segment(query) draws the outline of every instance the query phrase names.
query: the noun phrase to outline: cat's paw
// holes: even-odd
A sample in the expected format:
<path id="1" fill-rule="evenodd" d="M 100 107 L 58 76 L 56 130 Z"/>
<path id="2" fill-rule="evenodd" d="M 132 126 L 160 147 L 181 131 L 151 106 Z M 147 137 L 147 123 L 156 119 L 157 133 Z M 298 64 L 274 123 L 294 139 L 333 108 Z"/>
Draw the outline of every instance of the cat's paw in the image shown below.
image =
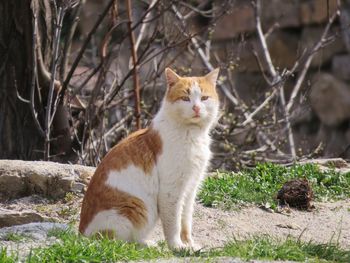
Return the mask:
<path id="1" fill-rule="evenodd" d="M 168 241 L 168 245 L 170 249 L 175 250 L 187 250 L 189 247 L 180 240 L 171 240 L 173 241 Z"/>
<path id="2" fill-rule="evenodd" d="M 197 243 L 194 243 L 192 240 L 191 244 L 189 244 L 190 249 L 193 251 L 200 251 L 203 247 L 203 246 Z"/>
<path id="3" fill-rule="evenodd" d="M 146 247 L 152 247 L 157 246 L 157 243 L 155 241 L 151 240 L 142 240 L 138 242 L 141 246 Z"/>
<path id="4" fill-rule="evenodd" d="M 201 245 L 194 242 L 192 238 L 191 237 L 188 241 L 184 242 L 187 247 L 188 248 L 192 250 L 193 251 L 198 251 L 202 249 L 202 246 Z"/>

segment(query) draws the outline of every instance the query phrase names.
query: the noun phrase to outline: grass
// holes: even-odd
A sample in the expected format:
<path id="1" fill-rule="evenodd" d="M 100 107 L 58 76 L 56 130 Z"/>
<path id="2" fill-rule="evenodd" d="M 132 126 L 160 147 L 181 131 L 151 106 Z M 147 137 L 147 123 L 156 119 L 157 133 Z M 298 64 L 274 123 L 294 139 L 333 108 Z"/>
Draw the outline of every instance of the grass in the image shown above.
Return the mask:
<path id="1" fill-rule="evenodd" d="M 289 237 L 283 241 L 272 239 L 266 236 L 262 236 L 243 241 L 235 240 L 229 243 L 221 250 L 215 250 L 210 252 L 210 257 L 225 256 L 235 257 L 247 260 L 259 259 L 266 260 L 286 260 L 304 262 L 304 261 L 313 262 L 350 262 L 350 250 L 342 250 L 338 245 L 333 243 L 325 244 L 317 244 L 310 242 L 301 242 Z"/>
<path id="2" fill-rule="evenodd" d="M 28 238 L 27 236 L 23 234 L 12 233 L 8 233 L 2 237 L 1 236 L 1 240 L 8 241 L 18 242 Z"/>
<path id="3" fill-rule="evenodd" d="M 3 263 L 13 263 L 18 261 L 18 257 L 13 253 L 9 255 L 8 255 L 6 247 L 0 247 L 0 262 Z"/>
<path id="4" fill-rule="evenodd" d="M 228 172 L 217 172 L 216 176 L 207 178 L 204 183 L 198 197 L 201 202 L 206 206 L 216 207 L 233 208 L 238 205 L 244 203 L 264 204 L 269 203 L 272 208 L 276 207 L 276 196 L 278 191 L 286 181 L 295 178 L 306 178 L 310 181 L 316 200 L 321 200 L 326 201 L 344 199 L 350 197 L 350 173 L 345 174 L 341 174 L 331 169 L 327 171 L 321 171 L 318 166 L 313 164 L 297 165 L 290 167 L 286 167 L 269 163 L 264 163 L 251 170 L 246 170 L 238 173 Z"/>
<path id="5" fill-rule="evenodd" d="M 315 244 L 311 242 L 306 243 L 290 238 L 283 240 L 279 240 L 273 239 L 267 236 L 255 237 L 245 241 L 235 240 L 229 242 L 226 246 L 201 252 L 202 251 L 192 252 L 188 251 L 172 252 L 163 242 L 156 247 L 143 248 L 136 244 L 129 244 L 104 238 L 88 238 L 78 235 L 71 230 L 66 231 L 57 231 L 53 234 L 61 241 L 46 248 L 34 248 L 24 262 L 28 263 L 37 262 L 110 262 L 122 261 L 143 260 L 148 261 L 153 259 L 179 257 L 186 257 L 199 258 L 203 261 L 209 261 L 217 257 L 229 257 L 240 258 L 246 260 L 258 259 L 267 260 L 286 260 L 316 262 L 350 262 L 350 250 L 341 249 L 338 245 L 333 243 L 325 244 Z M 0 247 L 0 262 L 16 262 L 17 258 L 14 255 L 10 256 L 6 256 L 6 249 Z"/>
<path id="6" fill-rule="evenodd" d="M 161 246 L 156 248 L 145 248 L 135 244 L 128 244 L 121 241 L 113 240 L 106 238 L 88 238 L 74 233 L 74 232 L 70 230 L 68 231 L 60 231 L 50 233 L 61 240 L 61 242 L 56 243 L 46 248 L 41 248 L 33 249 L 27 260 L 28 263 L 35 262 L 108 262 L 122 261 L 141 260 L 139 259 L 147 260 L 159 258 L 170 257 L 171 255 L 170 251 L 165 248 L 165 246 Z"/>

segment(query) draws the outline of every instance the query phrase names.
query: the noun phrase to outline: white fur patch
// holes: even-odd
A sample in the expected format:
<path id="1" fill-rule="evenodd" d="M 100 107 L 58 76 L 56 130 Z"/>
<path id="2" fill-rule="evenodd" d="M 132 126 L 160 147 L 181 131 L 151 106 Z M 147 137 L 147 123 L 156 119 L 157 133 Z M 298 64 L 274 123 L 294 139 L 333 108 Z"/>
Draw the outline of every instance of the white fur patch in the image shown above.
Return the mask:
<path id="1" fill-rule="evenodd" d="M 157 204 L 158 190 L 158 176 L 156 173 L 156 169 L 154 168 L 150 175 L 146 175 L 143 170 L 133 165 L 129 165 L 127 168 L 120 171 L 110 171 L 107 178 L 106 184 L 112 187 L 136 197 L 143 201 L 147 210 L 147 224 L 143 228 L 139 230 L 140 232 L 137 236 L 147 235 L 151 230 L 154 226 L 158 218 Z"/>
<path id="2" fill-rule="evenodd" d="M 131 229 L 133 228 L 132 224 L 128 219 L 123 216 L 119 215 L 114 209 L 102 211 L 96 214 L 86 229 L 84 235 L 90 236 L 102 230 L 113 230 L 115 233 L 117 238 L 123 240 L 128 241 L 132 241 L 132 234 Z"/>

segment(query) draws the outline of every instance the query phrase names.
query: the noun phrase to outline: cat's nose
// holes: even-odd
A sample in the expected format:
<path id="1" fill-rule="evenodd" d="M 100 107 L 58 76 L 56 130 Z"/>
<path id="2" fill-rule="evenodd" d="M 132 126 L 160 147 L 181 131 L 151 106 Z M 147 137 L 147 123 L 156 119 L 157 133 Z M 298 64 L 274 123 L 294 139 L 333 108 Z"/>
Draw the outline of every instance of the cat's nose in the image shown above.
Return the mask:
<path id="1" fill-rule="evenodd" d="M 192 105 L 194 106 L 192 107 L 193 111 L 197 114 L 195 115 L 198 115 L 200 111 L 200 107 L 196 105 Z"/>

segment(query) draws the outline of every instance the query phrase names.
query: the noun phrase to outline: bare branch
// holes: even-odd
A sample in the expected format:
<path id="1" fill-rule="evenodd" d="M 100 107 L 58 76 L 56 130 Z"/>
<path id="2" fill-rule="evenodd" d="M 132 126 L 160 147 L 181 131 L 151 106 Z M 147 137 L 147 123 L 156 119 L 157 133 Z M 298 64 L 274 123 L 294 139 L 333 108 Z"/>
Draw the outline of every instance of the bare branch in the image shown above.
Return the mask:
<path id="1" fill-rule="evenodd" d="M 32 69 L 33 70 L 32 75 L 31 85 L 30 96 L 30 103 L 31 113 L 36 127 L 42 137 L 46 136 L 45 135 L 43 128 L 41 126 L 40 122 L 39 122 L 37 113 L 35 109 L 35 88 L 37 77 L 37 58 L 36 53 L 37 33 L 37 17 L 35 13 L 35 11 L 33 11 L 33 15 L 32 26 L 33 30 L 32 43 L 32 53 L 33 57 L 32 58 L 33 62 Z"/>
<path id="2" fill-rule="evenodd" d="M 52 102 L 54 93 L 56 72 L 57 70 L 57 64 L 60 37 L 61 31 L 64 15 L 64 11 L 62 7 L 58 7 L 58 12 L 56 18 L 54 41 L 53 55 L 52 59 L 51 74 L 51 80 L 49 88 L 49 92 L 47 102 L 46 108 L 45 123 L 45 160 L 49 160 L 50 156 L 50 127 L 54 116 L 55 115 L 51 116 Z"/>
<path id="3" fill-rule="evenodd" d="M 269 52 L 264 34 L 262 30 L 260 15 L 261 11 L 261 2 L 260 0 L 256 0 L 255 4 L 254 2 L 255 8 L 255 15 L 256 29 L 258 34 L 258 38 L 260 42 L 262 49 L 262 54 L 266 63 L 268 67 L 269 68 L 267 68 L 271 76 L 274 80 L 274 81 L 278 81 L 278 75 L 272 62 L 272 60 Z"/>
<path id="4" fill-rule="evenodd" d="M 62 89 L 60 96 L 63 97 L 68 87 L 69 82 L 73 75 L 77 66 L 81 59 L 93 35 L 108 13 L 110 9 L 114 3 L 115 0 L 110 0 L 106 7 L 100 15 L 93 27 L 88 34 L 76 58 L 73 63 L 69 72 L 63 84 Z"/>
<path id="5" fill-rule="evenodd" d="M 259 41 L 261 45 L 262 51 L 262 55 L 267 65 L 267 69 L 272 79 L 267 82 L 272 86 L 276 85 L 278 82 L 278 88 L 280 96 L 281 103 L 284 110 L 285 118 L 288 134 L 290 149 L 293 159 L 296 159 L 296 154 L 294 138 L 290 122 L 289 113 L 286 109 L 286 104 L 283 85 L 282 78 L 279 72 L 277 72 L 272 62 L 271 56 L 267 46 L 266 39 L 264 34 L 262 30 L 261 21 L 261 0 L 257 0 L 252 3 L 254 7 L 255 13 L 255 23 Z"/>
<path id="6" fill-rule="evenodd" d="M 129 22 L 128 21 L 129 39 L 130 37 L 131 50 L 133 65 L 133 73 L 134 87 L 135 107 L 136 129 L 141 129 L 141 122 L 140 117 L 141 117 L 140 96 L 140 88 L 138 70 L 139 69 L 138 64 L 138 60 L 136 50 L 134 33 L 132 29 L 132 14 L 131 12 L 132 8 L 131 4 L 131 0 L 127 0 L 127 10 Z"/>
<path id="7" fill-rule="evenodd" d="M 148 8 L 146 12 L 146 15 L 143 20 L 142 18 L 142 23 L 141 28 L 136 41 L 135 44 L 135 50 L 137 51 L 142 40 L 145 32 L 146 30 L 146 28 L 149 23 L 147 21 L 149 18 L 151 14 L 151 11 L 155 5 L 156 5 L 159 0 L 152 0 L 152 2 L 150 3 Z"/>
<path id="8" fill-rule="evenodd" d="M 303 68 L 299 76 L 291 94 L 291 96 L 288 103 L 286 107 L 286 111 L 289 113 L 291 110 L 293 106 L 295 99 L 297 96 L 304 80 L 307 72 L 310 66 L 312 61 L 318 50 L 322 48 L 325 40 L 329 32 L 331 26 L 339 14 L 339 10 L 336 10 L 329 20 L 319 40 L 314 46 L 310 52 L 309 56 L 307 58 Z"/>
<path id="9" fill-rule="evenodd" d="M 242 124 L 244 126 L 245 126 L 253 121 L 253 117 L 265 107 L 274 97 L 277 93 L 277 89 L 274 89 L 272 93 L 264 100 L 264 102 L 259 105 L 253 112 L 248 115 L 246 119 Z"/>
<path id="10" fill-rule="evenodd" d="M 67 71 L 66 73 L 68 63 L 68 59 L 70 55 L 71 51 L 71 46 L 74 35 L 79 21 L 79 16 L 81 12 L 81 10 L 85 2 L 85 0 L 77 0 L 77 5 L 74 10 L 72 15 L 73 19 L 73 20 L 68 28 L 69 29 L 67 35 L 69 36 L 65 39 L 62 57 L 63 55 L 60 70 L 60 81 L 64 81 Z"/>

